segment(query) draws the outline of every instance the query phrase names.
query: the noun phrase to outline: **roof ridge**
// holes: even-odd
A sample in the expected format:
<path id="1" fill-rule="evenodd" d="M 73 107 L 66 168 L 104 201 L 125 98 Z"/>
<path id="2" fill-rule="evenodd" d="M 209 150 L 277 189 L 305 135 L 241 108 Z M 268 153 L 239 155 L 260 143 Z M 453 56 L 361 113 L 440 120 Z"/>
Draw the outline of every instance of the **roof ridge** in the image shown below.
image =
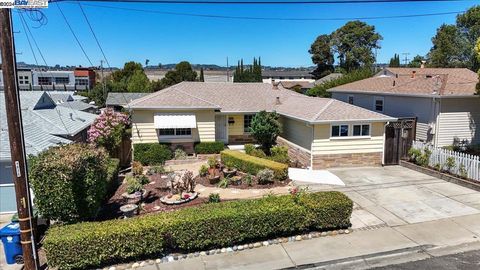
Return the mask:
<path id="1" fill-rule="evenodd" d="M 146 96 L 136 99 L 126 104 L 129 106 L 129 107 L 136 104 L 137 103 L 144 101 L 147 99 L 155 97 L 161 94 L 161 93 L 165 93 L 170 91 L 178 85 L 183 83 L 184 81 L 181 82 L 168 87 L 146 95 Z"/>
<path id="2" fill-rule="evenodd" d="M 314 120 L 318 119 L 323 112 L 335 101 L 334 99 L 330 99 L 328 103 L 316 114 L 314 116 L 312 120 L 314 121 Z"/>
<path id="3" fill-rule="evenodd" d="M 217 107 L 221 108 L 222 107 L 218 105 L 204 99 L 193 95 L 182 90 L 179 89 L 176 91 L 181 92 L 189 96 L 205 102 Z"/>

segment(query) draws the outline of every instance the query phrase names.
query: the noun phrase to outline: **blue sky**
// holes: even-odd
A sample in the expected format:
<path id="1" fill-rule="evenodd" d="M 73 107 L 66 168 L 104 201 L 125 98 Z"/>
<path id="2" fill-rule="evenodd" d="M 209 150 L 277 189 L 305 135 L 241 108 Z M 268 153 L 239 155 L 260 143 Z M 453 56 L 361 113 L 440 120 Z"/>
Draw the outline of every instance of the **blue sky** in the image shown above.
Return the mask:
<path id="1" fill-rule="evenodd" d="M 231 64 L 242 58 L 249 63 L 254 56 L 261 56 L 263 65 L 299 67 L 312 65 L 308 49 L 318 35 L 329 33 L 343 25 L 347 21 L 280 21 L 221 19 L 168 15 L 110 9 L 90 6 L 86 4 L 172 12 L 237 16 L 268 17 L 307 17 L 320 18 L 384 16 L 462 11 L 474 5 L 475 1 L 410 3 L 340 4 L 318 5 L 241 5 L 198 5 L 89 3 L 84 2 L 84 8 L 109 61 L 112 66 L 121 66 L 124 62 L 132 60 L 144 63 L 148 58 L 151 65 L 173 63 L 185 60 L 196 63 L 225 65 L 227 55 Z M 384 37 L 381 43 L 382 48 L 378 51 L 378 63 L 387 62 L 394 53 L 410 52 L 410 58 L 417 54 L 425 55 L 431 47 L 431 38 L 442 23 L 454 23 L 456 14 L 439 16 L 370 20 L 364 21 L 375 26 L 377 31 Z M 35 21 L 27 21 L 49 65 L 89 65 L 63 19 L 56 5 L 51 3 L 49 7 L 43 11 L 49 22 L 39 27 Z M 77 3 L 63 2 L 60 5 L 94 64 L 98 66 L 102 56 L 85 21 Z M 14 13 L 14 29 L 21 32 L 16 34 L 17 61 L 35 63 L 17 13 Z"/>

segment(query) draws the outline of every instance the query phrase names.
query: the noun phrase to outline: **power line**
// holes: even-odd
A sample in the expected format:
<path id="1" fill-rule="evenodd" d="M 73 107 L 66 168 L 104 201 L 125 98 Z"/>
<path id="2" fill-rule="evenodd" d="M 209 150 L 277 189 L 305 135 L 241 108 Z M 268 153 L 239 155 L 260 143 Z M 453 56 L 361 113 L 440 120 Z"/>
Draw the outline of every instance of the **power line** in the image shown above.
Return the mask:
<path id="1" fill-rule="evenodd" d="M 61 6 L 57 4 L 59 3 L 56 3 L 57 7 L 59 10 L 61 14 L 67 25 L 81 49 L 84 55 L 85 56 L 92 67 L 94 66 L 92 62 L 86 52 L 79 40 L 73 29 L 67 19 L 65 15 L 60 7 Z"/>
<path id="2" fill-rule="evenodd" d="M 109 62 L 99 41 L 93 29 L 92 25 L 91 25 L 87 16 L 83 8 L 81 3 L 79 1 L 78 4 L 85 19 L 94 38 L 106 62 L 108 67 L 111 69 Z"/>
<path id="3" fill-rule="evenodd" d="M 102 2 L 125 3 L 137 3 L 160 4 L 197 4 L 220 5 L 287 5 L 310 4 L 337 4 L 380 3 L 391 3 L 414 2 L 451 2 L 470 1 L 468 0 L 326 0 L 294 1 L 290 1 L 286 0 L 282 1 L 237 1 L 239 0 L 230 1 L 199 0 L 130 0 L 76 0 L 74 1 L 91 2 Z M 57 0 L 56 2 L 71 1 L 69 0 Z"/>
<path id="4" fill-rule="evenodd" d="M 174 15 L 179 16 L 202 17 L 209 18 L 228 19 L 251 20 L 259 20 L 282 21 L 334 21 L 357 20 L 364 20 L 387 19 L 404 18 L 423 17 L 436 16 L 458 14 L 466 12 L 464 11 L 456 11 L 435 13 L 415 14 L 384 16 L 358 17 L 341 17 L 319 18 L 312 18 L 278 17 L 262 17 L 240 16 L 217 15 L 209 14 L 184 13 L 142 9 L 134 8 L 118 7 L 106 5 L 90 4 L 83 4 L 84 6 L 88 6 L 102 8 L 129 11 L 149 13 L 155 14 Z"/>

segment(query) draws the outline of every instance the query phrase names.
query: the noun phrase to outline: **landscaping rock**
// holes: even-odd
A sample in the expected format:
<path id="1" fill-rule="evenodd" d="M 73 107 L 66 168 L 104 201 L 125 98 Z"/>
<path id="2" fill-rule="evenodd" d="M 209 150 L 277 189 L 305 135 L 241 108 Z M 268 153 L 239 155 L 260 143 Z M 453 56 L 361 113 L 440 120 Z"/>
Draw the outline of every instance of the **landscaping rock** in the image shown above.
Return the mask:
<path id="1" fill-rule="evenodd" d="M 295 241 L 301 241 L 302 240 L 302 236 L 299 235 L 295 237 Z"/>
<path id="2" fill-rule="evenodd" d="M 200 252 L 201 257 L 202 256 L 206 256 L 207 255 L 205 251 L 201 251 L 203 252 Z"/>
<path id="3" fill-rule="evenodd" d="M 254 244 L 248 244 L 248 248 L 251 249 L 253 249 L 254 248 Z"/>
<path id="4" fill-rule="evenodd" d="M 254 248 L 257 248 L 261 246 L 261 243 L 257 242 L 255 243 L 254 244 Z"/>
<path id="5" fill-rule="evenodd" d="M 200 253 L 199 252 L 195 252 L 194 255 L 194 257 L 199 257 L 200 255 Z"/>
<path id="6" fill-rule="evenodd" d="M 228 247 L 227 250 L 227 252 L 233 252 L 233 249 L 230 247 Z"/>
<path id="7" fill-rule="evenodd" d="M 140 267 L 140 264 L 138 263 L 134 263 L 132 266 L 132 268 L 136 268 Z"/>
<path id="8" fill-rule="evenodd" d="M 155 263 L 156 262 L 158 264 L 160 264 L 162 262 L 161 259 L 156 259 Z"/>
<path id="9" fill-rule="evenodd" d="M 344 230 L 339 230 L 338 233 L 340 234 L 344 234 Z"/>
<path id="10" fill-rule="evenodd" d="M 344 232 L 345 234 L 349 234 L 350 232 L 347 228 Z"/>
<path id="11" fill-rule="evenodd" d="M 226 248 L 222 248 L 221 251 L 221 253 L 225 253 L 226 252 Z"/>
<path id="12" fill-rule="evenodd" d="M 264 246 L 268 246 L 269 244 L 269 242 L 267 241 L 265 241 L 261 244 Z"/>
<path id="13" fill-rule="evenodd" d="M 139 265 L 140 267 L 144 267 L 146 264 L 146 262 L 142 261 Z"/>
<path id="14" fill-rule="evenodd" d="M 233 251 L 237 251 L 238 247 L 237 246 L 233 246 L 232 250 L 233 248 Z"/>
<path id="15" fill-rule="evenodd" d="M 108 268 L 108 270 L 116 270 L 116 267 L 112 266 L 113 267 Z"/>
<path id="16" fill-rule="evenodd" d="M 332 231 L 331 230 L 330 235 L 334 236 L 338 234 L 337 231 Z"/>
<path id="17" fill-rule="evenodd" d="M 321 235 L 322 237 L 327 236 L 327 232 L 322 232 Z"/>
<path id="18" fill-rule="evenodd" d="M 238 246 L 237 250 L 238 249 L 240 251 L 244 249 L 244 248 L 242 245 Z"/>

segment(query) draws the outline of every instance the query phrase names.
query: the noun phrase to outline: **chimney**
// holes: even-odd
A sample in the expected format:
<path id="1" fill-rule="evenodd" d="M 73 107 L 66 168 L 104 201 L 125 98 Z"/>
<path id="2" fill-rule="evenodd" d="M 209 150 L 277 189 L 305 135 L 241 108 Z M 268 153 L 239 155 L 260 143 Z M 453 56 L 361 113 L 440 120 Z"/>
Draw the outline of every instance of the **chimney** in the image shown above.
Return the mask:
<path id="1" fill-rule="evenodd" d="M 275 105 L 281 105 L 280 98 L 278 95 L 276 98 Z"/>
<path id="2" fill-rule="evenodd" d="M 416 76 L 416 71 L 412 71 L 411 76 L 411 77 L 413 80 Z"/>
<path id="3" fill-rule="evenodd" d="M 278 90 L 279 89 L 278 86 L 279 83 L 277 83 L 273 82 L 272 85 L 272 89 L 274 90 Z"/>
<path id="4" fill-rule="evenodd" d="M 425 68 L 425 65 L 426 61 L 424 60 L 421 61 L 421 66 L 420 67 L 421 69 Z"/>

